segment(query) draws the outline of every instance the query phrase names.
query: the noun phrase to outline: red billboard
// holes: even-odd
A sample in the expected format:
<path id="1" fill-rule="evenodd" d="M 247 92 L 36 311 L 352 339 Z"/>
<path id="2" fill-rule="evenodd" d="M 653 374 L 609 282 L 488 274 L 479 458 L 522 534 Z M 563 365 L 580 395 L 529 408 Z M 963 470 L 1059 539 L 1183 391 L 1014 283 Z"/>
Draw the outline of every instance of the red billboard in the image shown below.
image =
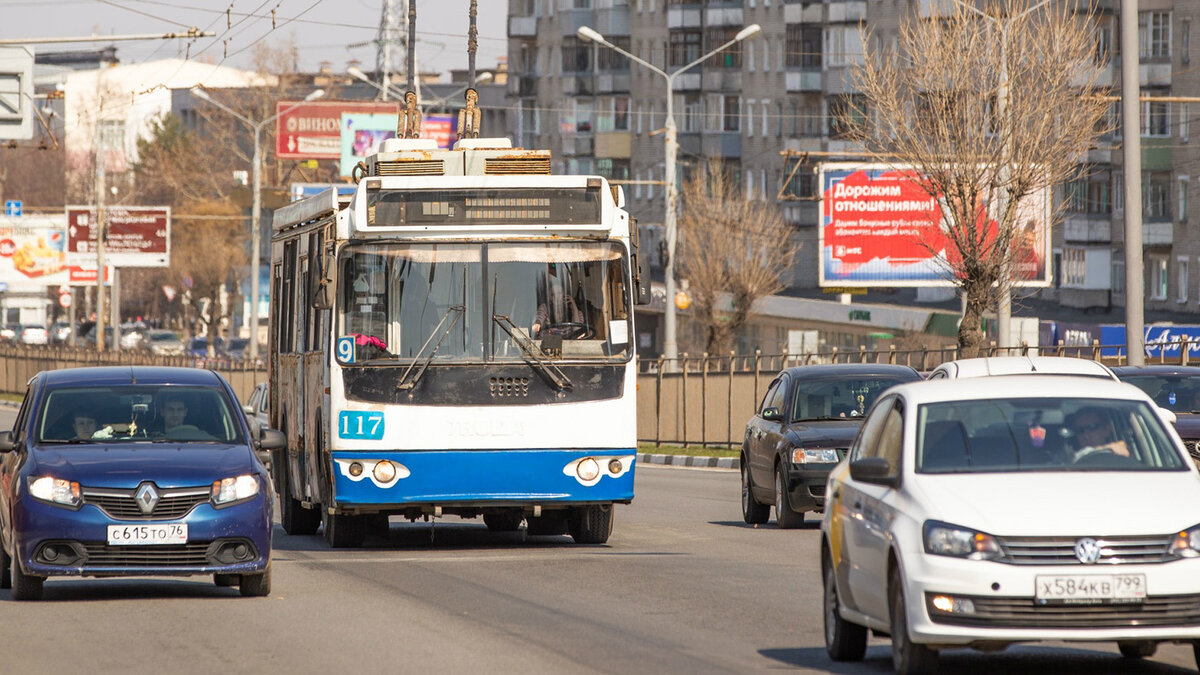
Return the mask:
<path id="1" fill-rule="evenodd" d="M 106 264 L 116 267 L 165 267 L 169 265 L 170 207 L 108 207 L 104 211 L 108 234 L 106 240 Z M 67 264 L 95 268 L 97 239 L 95 226 L 96 218 L 94 207 L 67 207 Z"/>
<path id="2" fill-rule="evenodd" d="M 821 249 L 819 279 L 821 286 L 953 286 L 948 272 L 962 259 L 944 229 L 941 204 L 916 183 L 918 174 L 881 165 L 825 164 L 820 171 L 821 198 L 819 240 Z M 1049 286 L 1049 243 L 1050 203 L 1048 190 L 1025 198 L 1018 209 L 1013 244 L 1020 248 L 1012 260 L 1015 286 Z M 986 203 L 979 206 L 987 242 L 994 239 L 998 227 Z"/>
<path id="3" fill-rule="evenodd" d="M 341 156 L 341 123 L 343 114 L 399 114 L 399 102 L 321 101 L 310 102 L 281 100 L 277 102 L 276 157 L 284 159 L 327 159 L 338 160 Z"/>

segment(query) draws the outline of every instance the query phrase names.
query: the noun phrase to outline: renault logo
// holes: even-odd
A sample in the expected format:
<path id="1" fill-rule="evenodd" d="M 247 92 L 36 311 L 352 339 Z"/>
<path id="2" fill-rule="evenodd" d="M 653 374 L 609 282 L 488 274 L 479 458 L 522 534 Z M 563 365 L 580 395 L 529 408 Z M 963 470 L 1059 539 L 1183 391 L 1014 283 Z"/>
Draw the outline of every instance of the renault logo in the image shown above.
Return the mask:
<path id="1" fill-rule="evenodd" d="M 135 495 L 135 500 L 143 514 L 151 514 L 159 501 L 160 497 L 154 485 L 150 483 L 143 483 L 138 489 Z"/>
<path id="2" fill-rule="evenodd" d="M 1081 538 L 1075 543 L 1074 550 L 1075 555 L 1080 562 L 1084 564 L 1093 564 L 1097 562 L 1101 554 L 1101 547 L 1099 542 L 1092 538 Z"/>

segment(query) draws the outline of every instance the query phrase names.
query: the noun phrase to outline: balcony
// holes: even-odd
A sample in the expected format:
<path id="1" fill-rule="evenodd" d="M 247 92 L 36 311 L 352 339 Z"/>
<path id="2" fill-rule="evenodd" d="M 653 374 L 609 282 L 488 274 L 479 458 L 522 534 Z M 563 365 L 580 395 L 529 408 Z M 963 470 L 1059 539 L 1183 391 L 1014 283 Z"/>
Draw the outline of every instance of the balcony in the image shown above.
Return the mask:
<path id="1" fill-rule="evenodd" d="M 828 15 L 826 21 L 829 23 L 850 23 L 862 21 L 866 20 L 867 10 L 867 3 L 863 0 L 852 0 L 854 1 L 836 2 L 830 2 L 827 4 L 828 10 Z"/>
<path id="2" fill-rule="evenodd" d="M 702 28 L 702 10 L 698 8 L 687 8 L 671 7 L 668 11 L 668 29 L 691 28 Z"/>
<path id="3" fill-rule="evenodd" d="M 676 76 L 674 83 L 674 89 L 677 91 L 695 91 L 701 89 L 701 72 L 690 71 Z"/>
<path id="4" fill-rule="evenodd" d="M 823 3 L 818 2 L 790 3 L 784 7 L 784 21 L 789 24 L 800 23 L 823 23 L 824 19 L 823 14 Z"/>
<path id="5" fill-rule="evenodd" d="M 590 134 L 586 135 L 564 134 L 562 138 L 563 155 L 569 156 L 592 155 L 594 145 L 593 138 Z"/>
<path id="6" fill-rule="evenodd" d="M 597 79 L 596 89 L 598 93 L 630 92 L 631 86 L 631 77 L 628 71 L 611 73 L 601 73 L 597 75 Z"/>
<path id="7" fill-rule="evenodd" d="M 630 10 L 628 6 L 597 10 L 596 15 L 596 30 L 607 37 L 625 37 L 630 35 Z"/>
<path id="8" fill-rule="evenodd" d="M 743 11 L 741 7 L 728 7 L 724 8 L 709 8 L 705 10 L 706 27 L 741 27 L 743 24 Z"/>
<path id="9" fill-rule="evenodd" d="M 595 85 L 593 76 L 572 76 L 568 75 L 561 78 L 563 91 L 563 95 L 594 95 L 595 91 Z"/>
<path id="10" fill-rule="evenodd" d="M 587 25 L 591 26 L 595 24 L 595 13 L 589 9 L 574 9 L 572 10 L 561 10 L 556 13 L 559 28 L 563 37 L 574 37 L 579 27 Z"/>
<path id="11" fill-rule="evenodd" d="M 720 133 L 707 133 L 702 136 L 702 155 L 709 157 L 740 158 L 741 154 L 741 132 L 722 132 Z"/>
<path id="12" fill-rule="evenodd" d="M 537 93 L 539 77 L 534 75 L 522 75 L 516 78 L 517 82 L 517 96 L 524 97 L 535 96 Z"/>
<path id="13" fill-rule="evenodd" d="M 788 92 L 817 92 L 822 91 L 822 73 L 820 69 L 790 71 L 786 72 L 786 88 Z"/>
<path id="14" fill-rule="evenodd" d="M 525 17 L 509 17 L 508 32 L 508 37 L 536 37 L 537 31 L 537 17 L 533 16 Z"/>
<path id="15" fill-rule="evenodd" d="M 1174 223 L 1167 221 L 1160 222 L 1144 222 L 1142 227 L 1143 241 L 1143 246 L 1173 246 L 1173 235 Z"/>
<path id="16" fill-rule="evenodd" d="M 742 72 L 740 68 L 705 67 L 702 72 L 703 82 L 703 87 L 706 91 L 717 92 L 740 92 L 742 88 Z"/>
<path id="17" fill-rule="evenodd" d="M 596 132 L 594 139 L 594 156 L 598 158 L 627 159 L 631 158 L 633 133 L 626 131 L 612 131 L 610 132 Z"/>
<path id="18" fill-rule="evenodd" d="M 1068 214 L 1064 220 L 1063 236 L 1066 243 L 1110 243 L 1113 224 L 1110 217 L 1106 214 Z"/>

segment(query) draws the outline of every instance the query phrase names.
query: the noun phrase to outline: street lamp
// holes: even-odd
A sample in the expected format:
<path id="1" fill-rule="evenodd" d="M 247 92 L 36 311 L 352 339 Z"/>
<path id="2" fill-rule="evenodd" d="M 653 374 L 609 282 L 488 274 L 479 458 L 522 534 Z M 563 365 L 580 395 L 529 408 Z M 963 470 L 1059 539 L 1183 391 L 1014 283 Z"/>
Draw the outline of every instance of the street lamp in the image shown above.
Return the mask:
<path id="1" fill-rule="evenodd" d="M 666 202 L 664 220 L 667 254 L 664 272 L 666 297 L 664 320 L 664 358 L 672 362 L 678 355 L 676 334 L 675 295 L 676 280 L 674 270 L 677 233 L 676 222 L 677 190 L 675 176 L 677 148 L 677 129 L 673 114 L 673 86 L 678 75 L 700 64 L 712 56 L 737 43 L 761 32 L 759 24 L 751 24 L 738 32 L 734 38 L 675 71 L 669 73 L 606 40 L 600 33 L 587 26 L 581 26 L 577 31 L 577 36 L 584 41 L 591 41 L 609 48 L 646 67 L 664 78 L 667 84 L 665 134 L 665 168 L 664 177 Z"/>
<path id="2" fill-rule="evenodd" d="M 257 123 L 212 98 L 201 87 L 193 87 L 190 93 L 228 113 L 253 130 L 254 137 L 253 144 L 252 175 L 253 187 L 251 278 L 251 295 L 249 325 L 249 358 L 251 363 L 256 363 L 258 356 L 258 317 L 260 285 L 260 250 L 261 190 L 262 186 L 261 167 L 261 130 L 282 115 L 298 107 L 304 103 L 321 98 L 326 92 L 322 89 L 317 89 L 306 96 L 301 103 L 296 103 Z"/>
<path id="3" fill-rule="evenodd" d="M 954 0 L 955 3 L 987 20 L 999 25 L 1001 42 L 1000 46 L 1001 62 L 1000 80 L 997 95 L 997 119 L 1003 120 L 1006 113 L 1009 82 L 1007 63 L 1009 22 L 1014 21 L 1048 4 L 1052 0 L 1044 0 L 1011 17 L 998 17 L 987 14 L 976 7 L 962 0 Z M 1005 350 L 1011 347 L 1011 287 L 1009 278 L 1010 270 L 1009 264 L 1005 260 L 1002 265 L 997 311 L 997 344 L 1000 349 Z M 1002 214 L 1005 207 L 1003 191 L 999 196 L 1001 202 L 998 207 L 997 212 Z M 1000 166 L 1003 185 L 1007 180 L 1007 166 Z M 1008 160 L 1008 153 L 1002 153 L 1002 157 Z"/>

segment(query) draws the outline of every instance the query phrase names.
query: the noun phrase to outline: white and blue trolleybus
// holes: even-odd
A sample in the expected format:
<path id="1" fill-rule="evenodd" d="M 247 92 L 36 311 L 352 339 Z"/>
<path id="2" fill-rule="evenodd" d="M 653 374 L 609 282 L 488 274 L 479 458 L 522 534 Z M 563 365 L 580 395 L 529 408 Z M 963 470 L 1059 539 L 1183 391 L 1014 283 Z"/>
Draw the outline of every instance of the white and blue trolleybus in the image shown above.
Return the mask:
<path id="1" fill-rule="evenodd" d="M 314 534 L 320 526 L 330 547 L 358 547 L 371 527 L 394 515 L 414 520 L 447 516 L 480 517 L 492 531 L 517 530 L 524 521 L 530 535 L 568 534 L 578 543 L 604 543 L 612 533 L 614 504 L 632 501 L 636 452 L 633 305 L 649 302 L 649 278 L 638 263 L 636 226 L 625 210 L 623 191 L 597 176 L 551 175 L 548 151 L 514 149 L 506 139 L 463 139 L 448 151 L 425 139 L 392 139 L 360 165 L 352 196 L 331 189 L 276 210 L 271 241 L 271 304 L 269 330 L 270 419 L 290 440 L 272 459 L 284 530 L 291 534 Z"/>

